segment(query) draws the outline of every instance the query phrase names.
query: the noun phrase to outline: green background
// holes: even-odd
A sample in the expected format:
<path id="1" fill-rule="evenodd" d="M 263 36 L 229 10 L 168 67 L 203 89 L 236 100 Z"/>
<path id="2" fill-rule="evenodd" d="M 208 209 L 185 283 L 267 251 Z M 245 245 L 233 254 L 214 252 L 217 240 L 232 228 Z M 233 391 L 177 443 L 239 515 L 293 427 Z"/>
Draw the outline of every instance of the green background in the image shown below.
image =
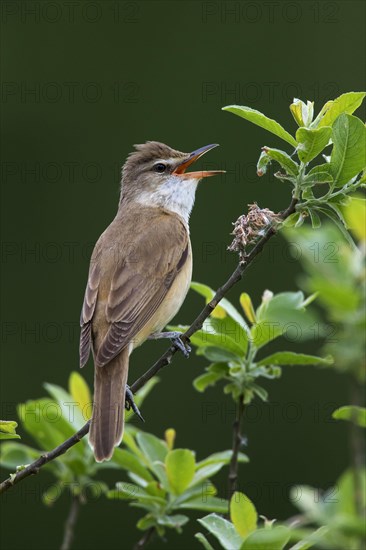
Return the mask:
<path id="1" fill-rule="evenodd" d="M 288 108 L 293 96 L 315 100 L 315 108 L 346 91 L 361 91 L 365 85 L 365 69 L 360 58 L 365 46 L 365 3 L 357 1 L 156 2 L 75 1 L 73 9 L 67 2 L 2 2 L 2 296 L 2 418 L 16 419 L 15 404 L 44 395 L 43 381 L 66 385 L 70 372 L 78 368 L 78 323 L 92 245 L 115 215 L 119 191 L 119 170 L 133 144 L 156 139 L 186 152 L 216 141 L 222 146 L 209 153 L 201 166 L 227 169 L 227 175 L 201 182 L 190 222 L 194 257 L 194 279 L 216 287 L 226 279 L 236 265 L 237 258 L 225 250 L 230 241 L 231 224 L 253 200 L 276 211 L 285 207 L 290 201 L 289 187 L 268 176 L 258 179 L 254 170 L 262 145 L 283 146 L 280 140 L 220 109 L 226 104 L 239 103 L 261 110 L 294 132 L 296 127 Z M 330 421 L 330 411 L 348 401 L 345 379 L 333 372 L 308 368 L 285 369 L 282 380 L 268 383 L 270 404 L 255 402 L 244 423 L 251 463 L 240 467 L 240 488 L 253 499 L 260 514 L 284 519 L 297 511 L 288 498 L 288 490 L 295 482 L 328 488 L 346 467 L 348 455 L 345 427 Z M 145 429 L 161 436 L 168 427 L 177 429 L 177 446 L 195 449 L 199 459 L 210 453 L 231 447 L 232 404 L 216 389 L 200 395 L 192 389 L 192 379 L 201 373 L 206 361 L 192 354 L 189 361 L 177 355 L 172 366 L 161 373 L 161 382 L 144 405 Z M 69 504 L 66 495 L 49 510 L 40 503 L 40 494 L 52 481 L 45 472 L 8 492 L 2 501 L 2 527 L 3 549 L 58 549 Z M 100 498 L 83 507 L 76 531 L 74 549 L 130 548 L 140 535 L 134 526 L 140 514 L 138 510 Z M 290 258 L 286 243 L 278 237 L 228 296 L 234 303 L 244 289 L 258 302 L 263 290 L 295 290 L 299 265 Z M 139 377 L 166 347 L 166 343 L 150 342 L 134 353 L 131 361 L 130 382 Z M 155 540 L 150 548 L 177 548 L 198 547 L 193 535 L 198 529 L 194 513 L 182 536 L 169 532 L 168 544 Z M 204 303 L 191 292 L 175 321 L 189 324 Z M 110 486 L 126 476 L 113 470 L 103 476 Z M 320 341 L 301 343 L 301 351 L 316 352 Z M 222 496 L 226 490 L 226 471 L 215 480 Z M 91 364 L 82 373 L 92 383 Z"/>

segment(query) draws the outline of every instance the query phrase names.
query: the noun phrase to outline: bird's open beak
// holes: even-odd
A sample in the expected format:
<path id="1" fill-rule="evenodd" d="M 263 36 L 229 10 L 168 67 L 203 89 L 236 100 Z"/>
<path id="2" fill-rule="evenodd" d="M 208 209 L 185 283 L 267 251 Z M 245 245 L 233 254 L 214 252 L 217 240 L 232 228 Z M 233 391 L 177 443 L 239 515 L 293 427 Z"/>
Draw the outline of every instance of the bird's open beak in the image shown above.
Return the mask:
<path id="1" fill-rule="evenodd" d="M 208 151 L 218 146 L 218 144 L 210 144 L 194 151 L 190 154 L 188 158 L 181 163 L 174 169 L 173 174 L 179 176 L 183 178 L 196 179 L 200 179 L 205 177 L 217 175 L 226 172 L 223 170 L 197 171 L 195 172 L 185 172 L 188 167 L 195 162 Z"/>

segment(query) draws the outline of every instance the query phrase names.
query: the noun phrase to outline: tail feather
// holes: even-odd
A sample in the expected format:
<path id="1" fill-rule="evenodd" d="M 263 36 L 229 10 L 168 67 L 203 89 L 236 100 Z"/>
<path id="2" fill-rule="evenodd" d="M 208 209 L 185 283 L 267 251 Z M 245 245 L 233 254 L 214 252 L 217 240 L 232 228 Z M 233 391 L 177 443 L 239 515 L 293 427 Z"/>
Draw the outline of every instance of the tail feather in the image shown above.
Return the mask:
<path id="1" fill-rule="evenodd" d="M 96 461 L 100 462 L 111 459 L 115 446 L 119 445 L 122 439 L 124 424 L 125 393 L 128 371 L 128 359 L 129 355 L 127 347 L 107 365 L 100 367 L 95 364 L 94 387 L 94 400 L 89 439 L 89 443 L 93 450 Z"/>

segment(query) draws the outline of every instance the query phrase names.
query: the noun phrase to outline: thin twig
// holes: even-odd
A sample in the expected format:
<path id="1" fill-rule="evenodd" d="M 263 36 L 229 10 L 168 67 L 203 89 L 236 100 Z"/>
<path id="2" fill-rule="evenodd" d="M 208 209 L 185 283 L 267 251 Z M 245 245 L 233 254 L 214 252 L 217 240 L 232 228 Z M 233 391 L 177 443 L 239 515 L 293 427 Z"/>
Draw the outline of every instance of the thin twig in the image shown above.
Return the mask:
<path id="1" fill-rule="evenodd" d="M 230 501 L 233 495 L 238 489 L 237 483 L 238 477 L 238 457 L 241 445 L 243 441 L 243 437 L 241 431 L 241 425 L 244 412 L 244 396 L 240 395 L 238 403 L 236 413 L 236 417 L 233 423 L 233 431 L 232 454 L 230 462 L 229 470 L 228 483 L 228 500 Z"/>
<path id="2" fill-rule="evenodd" d="M 148 530 L 146 530 L 144 534 L 138 541 L 135 545 L 133 549 L 134 550 L 139 550 L 144 547 L 147 546 L 153 536 L 155 532 L 155 527 L 151 526 Z"/>
<path id="3" fill-rule="evenodd" d="M 276 232 L 276 228 L 272 224 L 253 248 L 246 258 L 240 263 L 226 282 L 217 291 L 213 298 L 202 310 L 181 338 L 184 341 L 188 341 L 191 336 L 197 331 L 201 329 L 204 322 L 209 316 L 220 301 L 228 292 L 242 277 L 245 271 L 257 256 L 261 253 L 263 248 L 268 241 Z M 50 452 L 43 455 L 38 459 L 23 469 L 13 474 L 0 484 L 0 494 L 10 488 L 30 475 L 37 474 L 40 468 L 45 464 L 64 454 L 67 450 L 77 443 L 89 432 L 90 420 L 75 434 Z M 176 347 L 171 346 L 154 364 L 150 369 L 135 381 L 130 387 L 134 394 L 140 389 L 154 376 L 164 367 L 170 364 L 174 355 L 178 351 Z M 280 217 L 284 220 L 294 212 L 298 201 L 296 198 L 292 198 L 291 202 L 288 208 L 281 213 Z"/>
<path id="4" fill-rule="evenodd" d="M 73 495 L 70 510 L 65 525 L 64 536 L 62 544 L 60 550 L 70 550 L 73 541 L 76 522 L 79 514 L 81 501 L 79 495 Z"/>

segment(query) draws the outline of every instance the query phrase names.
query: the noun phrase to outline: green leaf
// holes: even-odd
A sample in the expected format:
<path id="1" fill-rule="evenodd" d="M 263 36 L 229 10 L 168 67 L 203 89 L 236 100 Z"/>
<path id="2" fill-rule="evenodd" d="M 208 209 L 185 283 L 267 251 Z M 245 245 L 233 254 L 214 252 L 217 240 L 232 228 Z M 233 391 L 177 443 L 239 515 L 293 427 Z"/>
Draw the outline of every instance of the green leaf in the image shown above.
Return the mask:
<path id="1" fill-rule="evenodd" d="M 65 484 L 61 482 L 56 482 L 49 486 L 42 494 L 42 500 L 43 504 L 50 507 L 51 506 L 57 501 L 62 494 L 65 488 Z"/>
<path id="2" fill-rule="evenodd" d="M 223 332 L 217 332 L 215 328 L 215 322 L 220 321 L 217 319 L 206 319 L 202 329 L 194 333 L 190 338 L 191 343 L 195 346 L 205 348 L 209 346 L 212 346 L 216 348 L 222 348 L 232 353 L 238 357 L 242 357 L 245 355 L 247 343 L 247 337 L 244 342 L 243 338 L 240 339 L 240 344 L 235 340 L 236 334 L 233 334 L 234 338 L 233 339 L 225 328 Z M 169 330 L 180 331 L 185 331 L 190 327 L 178 325 L 179 326 L 169 326 Z M 223 324 L 227 320 L 222 320 Z M 244 335 L 243 331 L 240 336 Z"/>
<path id="3" fill-rule="evenodd" d="M 195 534 L 195 538 L 204 546 L 205 550 L 215 550 L 207 540 L 206 537 L 201 533 L 199 532 Z"/>
<path id="4" fill-rule="evenodd" d="M 73 435 L 74 431 L 72 427 L 62 416 L 59 404 L 49 399 L 40 399 L 33 401 L 27 401 L 26 403 L 18 405 L 18 414 L 24 428 L 36 441 L 44 450 L 49 450 L 61 444 L 64 440 Z M 76 444 L 75 448 L 82 449 L 82 446 Z"/>
<path id="5" fill-rule="evenodd" d="M 329 365 L 334 362 L 332 357 L 328 356 L 324 358 L 319 357 L 305 354 L 300 354 L 292 352 L 277 352 L 263 359 L 258 362 L 258 366 L 269 365 Z"/>
<path id="6" fill-rule="evenodd" d="M 186 516 L 179 514 L 175 515 L 167 515 L 159 516 L 157 522 L 158 524 L 163 526 L 166 527 L 175 529 L 179 532 L 181 531 L 181 527 L 186 524 L 189 520 L 190 519 Z"/>
<path id="7" fill-rule="evenodd" d="M 135 440 L 135 436 L 140 432 L 130 424 L 126 423 L 123 438 L 123 442 L 126 447 L 134 453 L 145 465 L 149 465 L 149 461 L 147 458 L 138 446 Z"/>
<path id="8" fill-rule="evenodd" d="M 207 465 L 220 463 L 224 465 L 228 464 L 232 457 L 232 450 L 227 450 L 220 452 L 214 453 L 210 455 L 201 461 L 197 463 L 197 470 Z M 239 453 L 238 458 L 238 463 L 245 463 L 250 462 L 248 458 L 244 453 Z"/>
<path id="9" fill-rule="evenodd" d="M 295 227 L 299 219 L 300 215 L 300 213 L 299 212 L 295 212 L 286 218 L 283 222 L 281 226 L 283 228 L 290 228 Z"/>
<path id="10" fill-rule="evenodd" d="M 110 463 L 122 468 L 128 472 L 131 472 L 137 475 L 141 478 L 147 481 L 151 481 L 154 479 L 150 473 L 146 468 L 141 460 L 135 455 L 128 451 L 124 449 L 116 448 L 111 459 Z"/>
<path id="11" fill-rule="evenodd" d="M 193 452 L 187 449 L 174 449 L 176 450 L 169 451 L 165 459 L 166 472 L 169 484 L 175 494 L 182 494 L 190 484 L 193 479 L 195 472 L 195 458 Z"/>
<path id="12" fill-rule="evenodd" d="M 302 530 L 297 529 L 296 531 L 292 530 L 291 535 L 291 539 L 295 535 L 296 538 L 298 532 L 300 531 L 302 540 L 299 541 L 293 546 L 288 550 L 307 550 L 315 545 L 319 544 L 319 548 L 322 548 L 323 546 L 322 542 L 329 531 L 329 527 L 323 526 L 318 529 L 312 532 L 304 532 L 303 528 Z M 328 544 L 324 547 L 328 549 Z"/>
<path id="13" fill-rule="evenodd" d="M 256 509 L 250 499 L 244 494 L 240 492 L 235 492 L 232 497 L 230 503 L 230 517 L 238 534 L 243 538 L 256 529 L 258 518 Z"/>
<path id="14" fill-rule="evenodd" d="M 361 104 L 366 94 L 365 92 L 351 92 L 343 94 L 333 101 L 330 101 L 326 103 L 321 112 L 323 113 L 319 122 L 318 119 L 314 121 L 318 127 L 332 126 L 335 120 L 343 113 L 352 114 Z"/>
<path id="15" fill-rule="evenodd" d="M 366 241 L 366 201 L 361 195 L 357 194 L 356 196 L 351 197 L 348 203 L 343 209 L 343 213 L 346 220 L 347 224 L 350 228 L 352 232 L 358 239 L 362 241 Z"/>
<path id="16" fill-rule="evenodd" d="M 242 539 L 239 534 L 235 531 L 234 525 L 225 519 L 214 513 L 197 520 L 198 522 L 206 528 L 212 535 L 216 537 L 225 550 L 232 550 L 239 549 L 242 543 Z"/>
<path id="17" fill-rule="evenodd" d="M 196 390 L 200 392 L 204 392 L 207 388 L 207 387 L 212 386 L 219 380 L 225 377 L 225 373 L 215 372 L 208 372 L 203 374 L 198 377 L 193 381 L 193 385 Z"/>
<path id="18" fill-rule="evenodd" d="M 263 128 L 279 137 L 294 147 L 298 146 L 297 145 L 296 140 L 277 122 L 258 111 L 246 106 L 231 105 L 222 108 L 222 110 L 230 112 L 247 120 Z"/>
<path id="19" fill-rule="evenodd" d="M 20 443 L 6 442 L 1 445 L 0 464 L 4 467 L 8 469 L 15 470 L 19 466 L 28 464 L 39 458 L 40 454 L 41 454 L 39 450 L 34 449 L 26 445 Z"/>
<path id="20" fill-rule="evenodd" d="M 322 152 L 322 151 L 329 142 L 332 132 L 332 127 L 324 127 L 317 129 L 299 128 L 296 133 L 296 139 L 299 143 L 298 148 L 298 155 L 300 160 L 305 163 L 309 162 Z"/>
<path id="21" fill-rule="evenodd" d="M 237 356 L 234 354 L 226 350 L 221 348 L 217 348 L 214 346 L 210 346 L 208 347 L 201 347 L 197 349 L 197 355 L 201 355 L 205 356 L 209 360 L 218 363 L 237 361 Z"/>
<path id="22" fill-rule="evenodd" d="M 75 371 L 70 374 L 69 383 L 69 391 L 74 401 L 78 406 L 82 414 L 83 418 L 85 422 L 91 418 L 92 408 L 92 399 L 89 388 L 85 380 L 78 372 Z"/>
<path id="23" fill-rule="evenodd" d="M 321 220 L 319 216 L 316 212 L 315 210 L 310 208 L 308 211 L 310 216 L 312 227 L 313 229 L 317 229 L 321 227 Z"/>
<path id="24" fill-rule="evenodd" d="M 196 470 L 194 477 L 191 483 L 191 488 L 201 483 L 211 477 L 217 473 L 222 469 L 225 464 L 222 462 L 216 462 L 203 466 Z"/>
<path id="25" fill-rule="evenodd" d="M 276 149 L 267 147 L 263 147 L 257 166 L 257 175 L 260 176 L 264 175 L 266 173 L 268 164 L 273 161 L 277 162 L 283 167 L 287 174 L 294 176 L 297 176 L 299 172 L 299 166 L 288 154 L 283 151 Z"/>
<path id="26" fill-rule="evenodd" d="M 253 305 L 250 296 L 246 293 L 242 293 L 240 296 L 239 300 L 245 314 L 248 320 L 252 323 L 256 323 L 256 317 Z"/>
<path id="27" fill-rule="evenodd" d="M 13 439 L 20 438 L 20 437 L 16 432 L 16 428 L 18 425 L 16 421 L 4 421 L 0 420 L 0 440 L 3 439 Z"/>
<path id="28" fill-rule="evenodd" d="M 84 425 L 86 421 L 83 416 L 83 414 L 78 406 L 78 402 L 75 402 L 74 398 L 60 386 L 48 383 L 45 383 L 44 386 L 48 392 L 57 402 L 62 412 L 63 418 L 76 430 L 81 429 Z"/>
<path id="29" fill-rule="evenodd" d="M 221 298 L 220 305 L 231 318 L 240 326 L 247 331 L 248 327 L 244 319 L 237 309 L 225 298 Z M 208 286 L 204 284 L 196 282 L 191 282 L 191 288 L 202 296 L 206 298 L 206 301 L 211 301 L 214 297 L 216 292 Z"/>
<path id="30" fill-rule="evenodd" d="M 343 216 L 339 216 L 339 213 L 335 211 L 330 206 L 329 202 L 325 207 L 316 209 L 321 212 L 331 219 L 333 223 L 337 226 L 341 233 L 350 246 L 352 250 L 356 251 L 357 249 L 356 245 L 351 236 L 347 230 L 344 224 Z"/>
<path id="31" fill-rule="evenodd" d="M 260 306 L 257 308 L 256 315 L 258 322 L 270 320 L 276 320 L 282 316 L 283 312 L 289 312 L 298 310 L 303 307 L 304 299 L 304 294 L 300 291 L 296 292 L 284 292 L 274 295 L 270 300 L 262 302 Z"/>
<path id="32" fill-rule="evenodd" d="M 187 502 L 191 500 L 195 500 L 197 498 L 205 499 L 207 497 L 212 496 L 216 496 L 217 490 L 215 486 L 209 481 L 205 480 L 203 482 L 193 486 L 192 485 L 187 489 L 179 496 L 174 499 L 174 507 L 178 509 L 183 502 Z"/>
<path id="33" fill-rule="evenodd" d="M 305 485 L 295 485 L 290 491 L 290 499 L 296 507 L 304 513 L 308 518 L 317 523 L 320 521 L 325 521 L 325 519 L 321 513 L 321 506 L 318 498 L 315 498 L 319 490 Z"/>
<path id="34" fill-rule="evenodd" d="M 154 473 L 158 479 L 161 486 L 166 492 L 170 492 L 170 489 L 166 473 L 165 464 L 160 462 L 155 462 L 152 467 Z M 132 477 L 131 473 L 129 477 Z"/>
<path id="35" fill-rule="evenodd" d="M 249 534 L 242 545 L 240 550 L 283 550 L 290 537 L 290 533 L 289 529 L 283 526 L 278 526 L 270 528 L 261 528 Z"/>
<path id="36" fill-rule="evenodd" d="M 268 392 L 262 387 L 252 382 L 248 385 L 248 389 L 253 391 L 262 401 L 266 402 L 268 399 Z"/>
<path id="37" fill-rule="evenodd" d="M 107 498 L 111 500 L 137 500 L 143 503 L 150 504 L 165 505 L 165 499 L 151 495 L 138 485 L 128 482 L 116 482 L 116 488 L 107 492 Z"/>
<path id="38" fill-rule="evenodd" d="M 258 323 L 251 328 L 253 344 L 258 348 L 282 335 L 292 339 L 302 339 L 313 337 L 313 332 L 312 327 L 316 319 L 310 312 L 305 310 L 305 300 L 302 292 L 284 292 L 276 295 L 269 301 L 261 304 L 256 312 Z"/>
<path id="39" fill-rule="evenodd" d="M 334 144 L 331 156 L 330 166 L 335 184 L 337 186 L 341 186 L 348 182 L 365 168 L 366 164 L 366 128 L 362 121 L 356 117 L 342 113 L 337 119 L 333 127 L 333 134 L 332 138 Z"/>
<path id="40" fill-rule="evenodd" d="M 221 498 L 209 496 L 204 496 L 200 495 L 199 497 L 182 502 L 179 506 L 179 508 L 186 509 L 199 510 L 209 512 L 213 512 L 226 514 L 228 511 L 228 502 Z"/>
<path id="41" fill-rule="evenodd" d="M 152 514 L 148 514 L 142 518 L 138 521 L 136 525 L 138 529 L 143 530 L 143 531 L 148 529 L 151 527 L 155 526 L 156 522 L 155 518 Z"/>
<path id="42" fill-rule="evenodd" d="M 166 491 L 161 487 L 159 482 L 154 480 L 155 481 L 150 481 L 144 486 L 144 490 L 149 494 L 153 496 L 162 497 L 160 498 L 165 498 L 166 494 Z"/>
<path id="43" fill-rule="evenodd" d="M 331 488 L 331 494 L 337 495 L 338 499 L 336 504 L 337 510 L 340 514 L 355 518 L 362 520 L 357 509 L 356 498 L 356 492 L 358 492 L 359 501 L 359 505 L 362 510 L 364 510 L 366 506 L 366 469 L 364 467 L 358 469 L 357 474 L 356 472 L 357 485 L 355 485 L 355 473 L 354 469 L 350 468 L 344 472 L 336 482 L 335 487 L 338 491 L 335 493 Z"/>
<path id="44" fill-rule="evenodd" d="M 282 373 L 282 371 L 281 367 L 271 365 L 269 366 L 259 366 L 250 369 L 250 376 L 251 376 L 255 378 L 259 377 L 263 377 L 269 379 L 275 379 L 280 377 Z"/>
<path id="45" fill-rule="evenodd" d="M 168 450 L 166 444 L 161 440 L 149 433 L 139 432 L 136 436 L 137 443 L 145 456 L 149 461 L 152 466 L 156 462 L 160 462 L 164 463 Z"/>
<path id="46" fill-rule="evenodd" d="M 318 165 L 311 169 L 304 179 L 303 184 L 305 186 L 313 185 L 317 184 L 332 183 L 333 181 L 333 177 L 331 171 L 330 164 L 328 163 L 326 164 Z"/>
<path id="47" fill-rule="evenodd" d="M 357 406 L 353 406 L 343 406 L 335 410 L 332 415 L 334 419 L 341 420 L 348 420 L 361 427 L 366 427 L 366 408 L 361 407 Z"/>

